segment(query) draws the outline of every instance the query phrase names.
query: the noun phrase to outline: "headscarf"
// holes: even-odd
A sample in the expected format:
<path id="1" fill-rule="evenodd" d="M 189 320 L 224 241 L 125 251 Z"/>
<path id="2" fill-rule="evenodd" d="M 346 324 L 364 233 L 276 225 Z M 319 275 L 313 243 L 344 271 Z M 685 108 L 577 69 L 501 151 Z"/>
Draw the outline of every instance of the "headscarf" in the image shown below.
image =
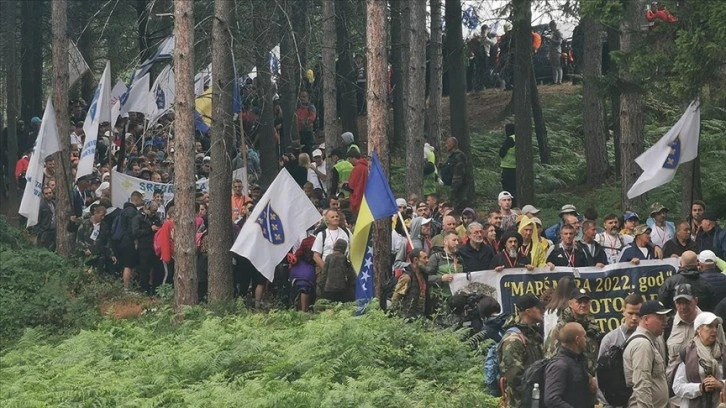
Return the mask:
<path id="1" fill-rule="evenodd" d="M 521 219 L 518 230 L 520 234 L 526 226 L 531 225 L 533 226 L 533 230 L 531 240 L 531 247 L 530 252 L 531 264 L 537 268 L 546 266 L 546 261 L 548 245 L 547 242 L 543 242 L 540 237 L 540 232 L 538 226 L 528 216 L 524 215 Z"/>
<path id="2" fill-rule="evenodd" d="M 721 358 L 722 358 L 722 345 L 718 337 L 715 343 L 711 346 L 707 346 L 703 344 L 697 333 L 694 338 L 694 342 L 698 356 L 699 364 L 704 370 L 708 374 L 712 375 L 717 378 L 723 378 Z"/>

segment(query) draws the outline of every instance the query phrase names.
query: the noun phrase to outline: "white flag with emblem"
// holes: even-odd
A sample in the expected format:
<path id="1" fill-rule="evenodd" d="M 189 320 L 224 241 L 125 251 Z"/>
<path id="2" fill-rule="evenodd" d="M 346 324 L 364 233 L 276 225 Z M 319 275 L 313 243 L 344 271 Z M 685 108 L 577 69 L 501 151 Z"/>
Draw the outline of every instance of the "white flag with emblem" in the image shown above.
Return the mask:
<path id="1" fill-rule="evenodd" d="M 81 177 L 92 173 L 95 158 L 98 130 L 100 123 L 111 121 L 111 80 L 110 63 L 108 60 L 101 79 L 87 113 L 83 128 L 86 137 L 82 151 L 79 159 L 76 176 L 76 180 Z"/>

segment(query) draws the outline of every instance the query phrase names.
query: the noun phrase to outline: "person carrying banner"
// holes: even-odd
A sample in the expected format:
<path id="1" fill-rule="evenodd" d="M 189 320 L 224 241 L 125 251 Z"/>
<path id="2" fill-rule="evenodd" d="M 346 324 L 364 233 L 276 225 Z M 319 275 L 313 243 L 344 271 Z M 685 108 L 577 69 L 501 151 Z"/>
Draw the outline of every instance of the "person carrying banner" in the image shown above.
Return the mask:
<path id="1" fill-rule="evenodd" d="M 651 238 L 652 243 L 657 246 L 663 248 L 666 242 L 673 238 L 675 235 L 675 226 L 673 222 L 667 220 L 668 208 L 656 202 L 651 207 L 650 217 L 646 221 L 646 225 L 652 229 Z"/>
<path id="2" fill-rule="evenodd" d="M 617 263 L 623 250 L 632 242 L 633 238 L 632 236 L 620 233 L 618 216 L 614 214 L 609 214 L 604 217 L 603 225 L 604 231 L 596 235 L 595 240 L 604 250 L 609 264 Z"/>
<path id="3" fill-rule="evenodd" d="M 591 220 L 587 220 L 583 222 L 582 229 L 583 235 L 582 239 L 578 240 L 576 244 L 578 248 L 582 251 L 585 256 L 587 262 L 587 266 L 603 267 L 609 262 L 603 247 L 596 241 L 597 229 L 595 221 Z"/>
<path id="4" fill-rule="evenodd" d="M 678 222 L 676 225 L 676 232 L 674 237 L 666 242 L 663 248 L 663 257 L 679 257 L 686 251 L 697 251 L 696 243 L 691 238 L 691 230 L 690 223 L 684 220 Z"/>
<path id="5" fill-rule="evenodd" d="M 639 264 L 641 260 L 646 260 L 655 259 L 656 255 L 650 241 L 651 228 L 644 224 L 640 224 L 633 230 L 634 238 L 632 243 L 622 251 L 620 258 L 618 262 L 630 262 L 635 265 Z"/>
<path id="6" fill-rule="evenodd" d="M 546 264 L 547 253 L 551 243 L 546 239 L 540 236 L 541 228 L 534 222 L 539 218 L 533 217 L 523 216 L 519 223 L 519 227 L 518 231 L 521 235 L 523 240 L 521 245 L 519 251 L 524 257 L 529 256 L 530 260 L 529 264 L 533 265 L 536 268 L 544 267 Z"/>
<path id="7" fill-rule="evenodd" d="M 547 258 L 547 265 L 551 270 L 555 267 L 583 267 L 588 266 L 588 262 L 584 252 L 575 244 L 575 240 L 576 230 L 574 226 L 568 224 L 561 226 L 560 233 L 560 242 L 549 255 Z"/>
<path id="8" fill-rule="evenodd" d="M 493 269 L 497 272 L 501 272 L 505 269 L 512 268 L 525 268 L 530 271 L 534 269 L 534 265 L 531 264 L 530 254 L 523 254 L 520 250 L 523 239 L 521 235 L 514 231 L 507 231 L 504 234 L 500 242 L 504 244 L 504 248 L 502 251 L 495 255 L 491 262 L 490 269 Z"/>

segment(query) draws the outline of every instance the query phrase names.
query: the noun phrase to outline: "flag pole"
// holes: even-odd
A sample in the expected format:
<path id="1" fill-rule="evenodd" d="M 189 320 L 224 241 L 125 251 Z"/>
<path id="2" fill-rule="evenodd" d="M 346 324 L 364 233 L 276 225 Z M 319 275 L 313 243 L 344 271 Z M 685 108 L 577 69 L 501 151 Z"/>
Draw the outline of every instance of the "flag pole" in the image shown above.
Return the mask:
<path id="1" fill-rule="evenodd" d="M 398 218 L 400 220 L 409 244 L 413 250 L 413 245 L 412 240 L 407 227 L 406 226 L 405 222 L 402 215 L 399 210 L 399 212 L 397 212 Z"/>

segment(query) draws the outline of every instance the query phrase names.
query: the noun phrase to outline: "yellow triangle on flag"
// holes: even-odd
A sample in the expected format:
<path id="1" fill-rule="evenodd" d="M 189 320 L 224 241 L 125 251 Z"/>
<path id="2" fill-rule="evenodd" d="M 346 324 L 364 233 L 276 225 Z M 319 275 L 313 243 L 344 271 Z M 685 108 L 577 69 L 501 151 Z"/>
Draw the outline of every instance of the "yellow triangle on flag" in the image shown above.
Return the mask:
<path id="1" fill-rule="evenodd" d="M 209 87 L 205 92 L 195 99 L 195 106 L 197 111 L 201 115 L 204 122 L 209 126 L 211 126 L 212 112 L 212 87 Z"/>

